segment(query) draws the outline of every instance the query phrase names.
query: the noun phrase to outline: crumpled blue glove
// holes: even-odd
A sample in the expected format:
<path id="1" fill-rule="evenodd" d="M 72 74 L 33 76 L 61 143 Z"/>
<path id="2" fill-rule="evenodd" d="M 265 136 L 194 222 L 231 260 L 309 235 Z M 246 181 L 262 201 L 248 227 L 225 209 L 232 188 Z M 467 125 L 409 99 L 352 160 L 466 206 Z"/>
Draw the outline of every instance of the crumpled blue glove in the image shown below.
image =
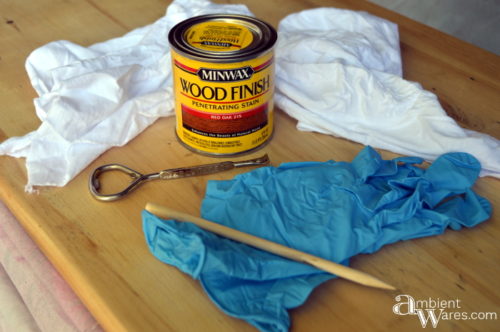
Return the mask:
<path id="1" fill-rule="evenodd" d="M 439 234 L 449 227 L 458 231 L 462 226 L 471 227 L 489 218 L 491 211 L 491 203 L 473 192 L 471 187 L 477 178 L 481 167 L 473 156 L 463 153 L 449 153 L 441 156 L 426 170 L 414 165 L 422 162 L 422 158 L 406 157 L 384 160 L 373 148 L 365 147 L 352 162 L 299 162 L 282 164 L 278 167 L 264 167 L 239 175 L 229 181 L 209 181 L 201 212 L 203 218 L 327 259 L 344 264 L 354 255 L 375 252 L 384 245 L 398 241 Z M 175 266 L 200 281 L 211 299 L 227 314 L 243 319 L 263 331 L 287 331 L 290 323 L 287 309 L 301 305 L 316 286 L 334 276 L 307 265 L 289 260 L 207 232 L 192 224 L 160 219 L 144 210 L 143 215 L 143 227 L 147 243 L 151 251 L 159 260 Z"/>

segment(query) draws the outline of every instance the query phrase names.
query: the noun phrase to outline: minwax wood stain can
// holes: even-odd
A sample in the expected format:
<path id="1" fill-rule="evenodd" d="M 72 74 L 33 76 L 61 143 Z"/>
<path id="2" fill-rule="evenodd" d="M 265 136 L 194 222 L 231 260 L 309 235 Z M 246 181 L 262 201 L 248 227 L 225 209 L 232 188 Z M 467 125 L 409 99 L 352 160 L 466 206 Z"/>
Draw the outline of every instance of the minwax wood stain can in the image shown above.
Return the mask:
<path id="1" fill-rule="evenodd" d="M 180 23 L 171 29 L 169 36 L 172 58 L 175 100 L 176 132 L 178 138 L 187 148 L 201 153 L 213 155 L 234 155 L 258 148 L 269 140 L 273 131 L 274 50 L 277 34 L 273 27 L 255 18 L 239 15 L 216 14 L 193 17 Z"/>

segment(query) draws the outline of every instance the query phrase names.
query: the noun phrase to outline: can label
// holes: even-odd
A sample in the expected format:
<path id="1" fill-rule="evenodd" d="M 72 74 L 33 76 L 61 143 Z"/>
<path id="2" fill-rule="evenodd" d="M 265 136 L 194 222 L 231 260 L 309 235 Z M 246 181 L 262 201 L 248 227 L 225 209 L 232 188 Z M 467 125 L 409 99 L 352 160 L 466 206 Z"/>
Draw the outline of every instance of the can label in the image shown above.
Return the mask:
<path id="1" fill-rule="evenodd" d="M 205 51 L 216 51 L 220 52 L 235 51 L 243 49 L 249 46 L 254 39 L 252 32 L 246 27 L 242 25 L 226 22 L 212 22 L 210 21 L 197 24 L 187 30 L 186 37 L 186 42 L 190 45 Z"/>
<path id="2" fill-rule="evenodd" d="M 198 151 L 212 154 L 231 155 L 254 149 L 268 140 L 272 134 L 273 124 L 274 62 L 272 50 L 250 60 L 235 62 L 207 62 L 189 58 L 178 53 L 173 48 L 172 53 L 176 117 L 176 133 L 181 142 Z M 186 31 L 186 41 L 192 46 L 205 51 L 216 52 L 236 51 L 251 44 L 254 36 L 245 26 L 226 22 L 205 22 L 192 27 Z"/>

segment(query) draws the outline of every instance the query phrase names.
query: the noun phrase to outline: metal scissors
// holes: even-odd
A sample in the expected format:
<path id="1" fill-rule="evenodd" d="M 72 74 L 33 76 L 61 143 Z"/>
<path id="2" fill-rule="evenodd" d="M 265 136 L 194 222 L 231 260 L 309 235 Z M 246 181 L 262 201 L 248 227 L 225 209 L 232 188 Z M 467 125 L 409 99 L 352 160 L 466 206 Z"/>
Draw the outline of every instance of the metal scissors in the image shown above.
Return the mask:
<path id="1" fill-rule="evenodd" d="M 103 201 L 114 201 L 123 197 L 138 187 L 145 182 L 158 179 L 165 180 L 204 175 L 220 172 L 240 167 L 265 165 L 269 164 L 269 159 L 267 154 L 258 158 L 242 161 L 227 161 L 216 163 L 187 167 L 167 169 L 155 173 L 143 174 L 126 166 L 119 164 L 107 164 L 96 168 L 90 176 L 88 184 L 90 193 L 98 200 Z M 132 180 L 128 186 L 120 192 L 109 194 L 103 194 L 99 191 L 101 186 L 99 179 L 100 175 L 109 171 L 120 171 L 130 176 Z"/>

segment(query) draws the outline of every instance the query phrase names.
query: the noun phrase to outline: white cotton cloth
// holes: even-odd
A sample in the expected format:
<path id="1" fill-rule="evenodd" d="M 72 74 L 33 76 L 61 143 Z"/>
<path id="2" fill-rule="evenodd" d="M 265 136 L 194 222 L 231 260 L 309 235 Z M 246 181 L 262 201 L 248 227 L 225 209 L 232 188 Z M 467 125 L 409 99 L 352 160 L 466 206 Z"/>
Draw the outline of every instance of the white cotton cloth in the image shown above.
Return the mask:
<path id="1" fill-rule="evenodd" d="M 500 177 L 500 141 L 488 135 L 461 128 L 442 108 L 434 94 L 425 90 L 417 83 L 404 80 L 402 75 L 397 26 L 389 22 L 366 13 L 330 8 L 319 8 L 290 15 L 280 22 L 276 61 L 277 65 L 276 74 L 276 103 L 284 111 L 298 120 L 298 130 L 313 131 L 343 137 L 361 143 L 403 154 L 422 157 L 430 161 L 447 152 L 469 152 L 482 163 L 481 175 Z"/>
<path id="2" fill-rule="evenodd" d="M 319 8 L 290 15 L 280 23 L 278 31 L 279 36 L 276 51 L 276 102 L 279 107 L 298 120 L 298 129 L 331 134 L 403 154 L 421 156 L 432 161 L 440 154 L 451 151 L 470 152 L 479 159 L 483 167 L 482 175 L 500 176 L 500 142 L 493 137 L 460 128 L 441 108 L 435 95 L 422 89 L 420 85 L 402 79 L 398 32 L 395 24 L 366 13 L 330 8 Z M 173 115 L 173 95 L 169 47 L 167 37 L 169 29 L 179 22 L 192 16 L 213 13 L 230 13 L 253 15 L 244 5 L 218 5 L 206 0 L 176 0 L 168 8 L 165 16 L 152 24 L 132 31 L 121 37 L 86 47 L 67 41 L 52 42 L 33 51 L 26 60 L 26 68 L 32 84 L 39 96 L 34 101 L 36 113 L 42 122 L 38 129 L 22 137 L 12 137 L 0 145 L 0 153 L 17 157 L 25 157 L 28 176 L 27 191 L 31 191 L 34 186 L 64 186 L 98 156 L 111 147 L 124 145 L 160 117 Z"/>
<path id="3" fill-rule="evenodd" d="M 170 52 L 167 38 L 169 29 L 179 22 L 193 16 L 214 13 L 252 14 L 244 5 L 218 5 L 206 0 L 177 0 L 170 5 L 165 16 L 152 24 L 132 31 L 121 37 L 87 47 L 83 47 L 68 41 L 54 41 L 35 50 L 27 57 L 26 68 L 31 82 L 39 97 L 34 100 L 36 113 L 42 122 L 38 129 L 22 137 L 12 137 L 0 145 L 0 153 L 16 157 L 25 157 L 28 176 L 27 191 L 31 192 L 34 186 L 64 186 L 98 156 L 111 147 L 124 145 L 160 117 L 173 115 L 173 99 Z"/>

